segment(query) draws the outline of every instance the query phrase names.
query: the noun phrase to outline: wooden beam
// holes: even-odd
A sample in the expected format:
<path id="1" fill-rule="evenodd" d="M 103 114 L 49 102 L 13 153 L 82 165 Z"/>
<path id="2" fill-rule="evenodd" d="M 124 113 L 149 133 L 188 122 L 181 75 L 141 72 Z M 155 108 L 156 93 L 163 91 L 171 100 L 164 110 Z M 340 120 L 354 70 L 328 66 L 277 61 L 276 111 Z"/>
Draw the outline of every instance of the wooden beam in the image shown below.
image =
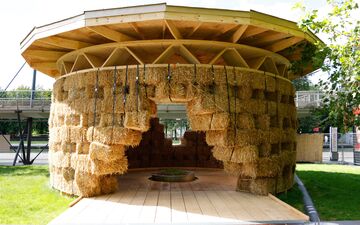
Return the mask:
<path id="1" fill-rule="evenodd" d="M 266 58 L 266 56 L 261 56 L 263 57 L 259 57 L 251 60 L 248 60 L 248 64 L 250 67 L 250 68 L 258 70 L 260 67 L 264 62 Z"/>
<path id="2" fill-rule="evenodd" d="M 111 29 L 105 26 L 93 26 L 91 27 L 86 27 L 90 30 L 110 40 L 117 42 L 130 41 L 135 39 L 127 35 L 117 31 Z"/>
<path id="3" fill-rule="evenodd" d="M 94 68 L 89 61 L 83 54 L 79 54 L 75 60 L 75 61 L 71 70 L 71 72 L 78 71 L 84 69 Z"/>
<path id="4" fill-rule="evenodd" d="M 260 67 L 260 70 L 263 66 L 263 70 L 267 72 L 273 73 L 274 74 L 279 75 L 279 73 L 276 66 L 274 62 L 271 57 L 266 57 L 264 61 Z"/>
<path id="5" fill-rule="evenodd" d="M 101 58 L 94 55 L 88 53 L 84 53 L 85 58 L 89 61 L 92 66 L 92 67 L 96 68 L 101 66 L 101 64 L 102 66 L 105 60 L 101 59 Z"/>
<path id="6" fill-rule="evenodd" d="M 247 30 L 248 26 L 249 25 L 240 25 L 240 26 L 234 33 L 231 37 L 230 40 L 232 43 L 237 43 L 240 39 L 246 30 Z"/>
<path id="7" fill-rule="evenodd" d="M 247 30 L 246 28 L 246 30 L 242 35 L 241 39 L 243 39 L 251 37 L 264 32 L 268 31 L 268 29 L 260 27 L 255 27 L 251 26 L 250 28 L 249 26 Z"/>
<path id="8" fill-rule="evenodd" d="M 201 22 L 199 22 L 197 26 L 193 28 L 193 30 L 185 36 L 190 37 L 202 26 L 200 25 L 204 24 Z"/>
<path id="9" fill-rule="evenodd" d="M 211 65 L 215 64 L 218 59 L 222 56 L 227 49 L 226 47 L 225 49 L 224 49 L 217 54 L 209 63 Z"/>
<path id="10" fill-rule="evenodd" d="M 156 58 L 152 64 L 157 64 L 165 62 L 169 57 L 175 53 L 174 45 L 170 45 L 169 47 Z"/>
<path id="11" fill-rule="evenodd" d="M 124 65 L 127 60 L 128 60 L 131 55 L 130 54 L 126 49 L 122 47 L 123 48 L 115 48 L 106 60 L 102 66 L 102 67 L 120 65 Z"/>
<path id="12" fill-rule="evenodd" d="M 48 60 L 53 61 L 51 60 L 56 60 L 68 52 L 53 51 L 37 50 L 27 50 L 23 53 L 23 55 L 27 56 L 32 59 L 34 58 L 42 60 Z"/>
<path id="13" fill-rule="evenodd" d="M 200 62 L 186 47 L 182 45 L 180 45 L 179 48 L 180 55 L 184 58 L 190 62 L 194 64 L 200 64 Z"/>
<path id="14" fill-rule="evenodd" d="M 173 22 L 174 21 L 169 20 L 165 20 L 165 22 L 168 28 L 175 39 L 182 39 L 182 36 L 178 29 Z"/>
<path id="15" fill-rule="evenodd" d="M 134 58 L 135 58 L 135 60 L 139 62 L 139 64 L 143 65 L 144 63 L 136 54 L 127 47 L 125 47 L 125 48 L 130 55 Z"/>
<path id="16" fill-rule="evenodd" d="M 70 73 L 74 63 L 68 62 L 63 62 L 63 65 L 65 69 L 66 74 Z"/>
<path id="17" fill-rule="evenodd" d="M 248 64 L 247 63 L 240 54 L 235 48 L 229 48 L 224 52 L 223 56 L 224 60 L 232 66 L 242 67 L 249 68 Z"/>
<path id="18" fill-rule="evenodd" d="M 250 42 L 252 46 L 258 46 L 266 44 L 272 42 L 280 40 L 288 37 L 292 35 L 285 33 L 275 33 L 273 32 L 269 34 L 264 33 L 257 36 L 257 39 L 259 40 L 255 40 Z"/>
<path id="19" fill-rule="evenodd" d="M 130 25 L 134 30 L 137 34 L 137 35 L 141 37 L 141 39 L 143 39 L 144 41 L 145 37 L 142 32 L 141 32 L 136 24 L 136 22 L 131 22 L 129 23 Z"/>
<path id="20" fill-rule="evenodd" d="M 70 49 L 74 50 L 83 48 L 87 47 L 92 46 L 92 44 L 84 42 L 73 40 L 68 39 L 56 36 L 53 36 L 41 39 L 40 39 L 37 41 L 42 42 L 51 45 L 63 48 Z"/>
<path id="21" fill-rule="evenodd" d="M 281 40 L 270 45 L 265 47 L 265 49 L 269 50 L 273 52 L 278 52 L 285 49 L 302 41 L 305 38 L 297 37 L 289 37 L 291 38 L 286 38 L 288 39 Z"/>
<path id="22" fill-rule="evenodd" d="M 30 63 L 30 67 L 37 69 L 43 68 L 44 69 L 50 70 L 54 69 L 58 69 L 56 62 L 36 62 L 34 63 Z"/>

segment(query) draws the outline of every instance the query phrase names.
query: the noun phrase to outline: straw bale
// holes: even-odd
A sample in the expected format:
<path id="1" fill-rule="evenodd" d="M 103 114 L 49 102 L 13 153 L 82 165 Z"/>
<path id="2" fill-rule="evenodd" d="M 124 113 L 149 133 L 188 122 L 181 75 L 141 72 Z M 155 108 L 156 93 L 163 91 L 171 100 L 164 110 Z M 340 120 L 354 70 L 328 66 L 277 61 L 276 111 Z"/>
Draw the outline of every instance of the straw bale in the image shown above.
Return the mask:
<path id="1" fill-rule="evenodd" d="M 192 74 L 189 76 L 188 77 L 192 79 L 192 82 L 196 82 L 202 85 L 211 85 L 213 82 L 213 77 L 211 67 L 206 65 L 197 65 L 196 68 L 196 81 L 194 78 L 193 80 L 194 74 Z M 189 71 L 193 71 L 193 68 L 192 70 Z"/>
<path id="2" fill-rule="evenodd" d="M 158 83 L 155 88 L 155 97 L 151 100 L 153 100 L 157 102 L 168 102 L 169 100 L 169 86 L 167 82 L 160 82 L 162 83 Z"/>
<path id="3" fill-rule="evenodd" d="M 193 99 L 188 103 L 187 108 L 188 114 L 202 115 L 203 114 L 211 114 L 215 112 L 216 110 L 216 106 L 214 100 L 214 96 L 212 95 L 203 95 L 201 96 Z"/>
<path id="4" fill-rule="evenodd" d="M 230 123 L 230 118 L 228 113 L 214 113 L 212 116 L 212 118 L 210 128 L 212 130 L 223 130 L 227 129 Z"/>
<path id="5" fill-rule="evenodd" d="M 260 159 L 262 157 L 269 157 L 271 154 L 271 144 L 264 142 L 266 143 L 261 143 L 263 144 L 259 145 L 258 149 L 259 147 L 259 155 Z"/>
<path id="6" fill-rule="evenodd" d="M 112 133 L 112 127 L 89 127 L 87 130 L 86 138 L 88 142 L 92 142 L 95 141 L 100 142 L 106 144 L 111 144 L 112 140 L 111 141 Z"/>
<path id="7" fill-rule="evenodd" d="M 157 117 L 157 106 L 155 102 L 151 101 L 149 101 L 149 110 L 148 108 L 151 117 L 153 118 Z"/>
<path id="8" fill-rule="evenodd" d="M 189 115 L 189 120 L 191 129 L 194 131 L 205 131 L 210 130 L 210 127 L 212 118 L 212 114 L 206 114 L 202 115 Z"/>
<path id="9" fill-rule="evenodd" d="M 100 127 L 104 127 L 111 126 L 112 124 L 113 118 L 113 114 L 111 113 L 102 113 L 100 116 L 100 120 L 99 125 Z"/>
<path id="10" fill-rule="evenodd" d="M 212 150 L 212 153 L 215 159 L 222 161 L 229 161 L 234 150 L 234 147 L 229 147 L 219 146 L 215 145 Z"/>
<path id="11" fill-rule="evenodd" d="M 190 100 L 187 95 L 188 91 L 188 87 L 187 85 L 182 83 L 178 83 L 172 82 L 170 88 L 170 97 L 172 101 L 179 102 L 186 102 Z"/>
<path id="12" fill-rule="evenodd" d="M 281 129 L 277 128 L 271 128 L 270 131 L 266 132 L 265 137 L 265 142 L 272 144 L 275 144 L 280 142 L 282 137 L 282 133 Z"/>
<path id="13" fill-rule="evenodd" d="M 100 176 L 100 180 L 101 194 L 107 194 L 115 192 L 118 188 L 118 183 L 117 176 L 113 175 L 103 175 L 105 176 Z"/>
<path id="14" fill-rule="evenodd" d="M 62 142 L 61 143 L 61 149 L 64 153 L 71 152 L 69 153 L 74 152 L 76 151 L 76 144 L 74 143 L 64 141 Z"/>
<path id="15" fill-rule="evenodd" d="M 80 87 L 85 87 L 90 84 L 95 84 L 96 79 L 96 75 L 97 71 L 89 71 L 91 72 L 82 73 L 81 78 L 81 80 L 80 78 L 77 85 Z"/>
<path id="16" fill-rule="evenodd" d="M 235 146 L 244 147 L 242 146 L 253 145 L 258 145 L 264 142 L 265 141 L 264 132 L 254 129 L 248 130 L 237 130 L 236 135 Z"/>
<path id="17" fill-rule="evenodd" d="M 284 142 L 295 142 L 296 140 L 296 130 L 291 128 L 287 128 L 289 129 L 282 130 L 282 135 L 281 140 Z"/>
<path id="18" fill-rule="evenodd" d="M 238 85 L 246 86 L 250 86 L 252 83 L 253 77 L 257 75 L 252 73 L 253 72 L 244 71 L 238 68 L 236 68 L 236 81 Z M 230 77 L 232 77 L 232 74 L 234 73 L 231 73 Z"/>
<path id="19" fill-rule="evenodd" d="M 265 90 L 269 92 L 275 92 L 276 90 L 276 82 L 275 78 L 270 76 L 266 76 L 266 88 Z"/>
<path id="20" fill-rule="evenodd" d="M 249 190 L 252 193 L 262 195 L 268 195 L 270 191 L 271 192 L 275 193 L 275 186 L 276 182 L 275 179 L 267 178 L 259 178 L 251 180 L 251 182 Z"/>
<path id="21" fill-rule="evenodd" d="M 60 101 L 62 101 L 61 96 L 61 95 L 63 91 L 64 78 L 60 78 L 62 79 L 58 79 L 54 82 L 53 86 L 53 90 L 52 95 L 55 101 L 55 102 Z"/>
<path id="22" fill-rule="evenodd" d="M 230 130 L 216 131 L 211 130 L 206 132 L 206 141 L 208 145 L 215 146 L 234 146 L 234 131 Z"/>
<path id="23" fill-rule="evenodd" d="M 101 185 L 100 181 L 99 176 L 95 175 L 85 172 L 76 171 L 75 174 L 75 182 L 77 187 L 79 191 L 79 196 L 87 197 L 94 196 L 101 194 Z"/>
<path id="24" fill-rule="evenodd" d="M 86 128 L 88 127 L 89 123 L 89 118 L 88 114 L 82 113 L 80 116 L 80 126 Z"/>
<path id="25" fill-rule="evenodd" d="M 138 130 L 144 132 L 146 132 L 150 127 L 150 113 L 147 111 L 140 111 L 138 112 L 126 112 L 125 115 L 124 126 L 129 129 Z"/>
<path id="26" fill-rule="evenodd" d="M 240 113 L 242 114 L 237 114 L 236 116 L 237 122 L 236 120 L 237 125 L 236 123 L 238 129 L 254 129 L 255 127 L 255 122 L 254 118 L 251 114 L 245 113 Z"/>
<path id="27" fill-rule="evenodd" d="M 72 154 L 71 157 L 71 164 L 73 168 L 77 171 L 90 173 L 91 171 L 91 162 L 88 154 Z"/>
<path id="28" fill-rule="evenodd" d="M 78 126 L 80 123 L 80 115 L 78 114 L 66 114 L 64 118 L 64 124 L 67 126 Z"/>
<path id="29" fill-rule="evenodd" d="M 88 154 L 89 152 L 90 147 L 90 143 L 88 142 L 79 142 L 77 143 L 76 144 L 76 153 L 79 154 Z"/>
<path id="30" fill-rule="evenodd" d="M 62 138 L 61 137 L 61 127 L 52 127 L 54 128 L 49 128 L 49 142 L 54 142 L 56 143 L 61 142 Z"/>
<path id="31" fill-rule="evenodd" d="M 48 156 L 49 158 L 49 164 L 50 166 L 61 167 L 70 167 L 71 161 L 71 155 L 69 152 L 65 153 L 61 151 L 54 152 L 50 151 L 49 152 Z"/>
<path id="32" fill-rule="evenodd" d="M 139 131 L 134 130 L 125 128 L 124 127 L 114 126 L 113 129 L 113 137 L 112 144 L 116 144 L 131 146 L 138 146 L 142 138 L 142 133 Z"/>
<path id="33" fill-rule="evenodd" d="M 288 116 L 288 111 L 289 113 L 288 108 L 288 104 L 280 103 L 278 103 L 278 116 L 285 117 L 283 116 Z"/>
<path id="34" fill-rule="evenodd" d="M 238 147 L 234 147 L 233 153 L 230 161 L 233 162 L 238 163 L 253 162 L 258 159 L 259 151 L 257 146 L 253 145 L 248 145 L 250 146 Z"/>
<path id="35" fill-rule="evenodd" d="M 269 130 L 270 126 L 270 116 L 266 114 L 264 114 L 262 115 L 256 116 L 255 119 L 256 128 L 263 130 Z"/>
<path id="36" fill-rule="evenodd" d="M 151 67 L 151 66 L 146 67 L 145 80 L 147 84 L 152 85 L 156 85 L 166 80 L 168 75 L 168 70 L 167 65 L 162 66 Z"/>
<path id="37" fill-rule="evenodd" d="M 128 166 L 128 162 L 126 157 L 123 158 L 114 160 L 108 161 L 110 160 L 105 161 L 94 159 L 95 160 L 91 160 L 91 173 L 97 175 L 116 174 L 122 174 L 127 171 Z"/>
<path id="38" fill-rule="evenodd" d="M 242 107 L 245 109 L 237 111 L 238 112 L 246 112 L 252 114 L 258 115 L 262 115 L 266 113 L 266 102 L 261 100 L 253 99 L 248 99 L 250 100 L 245 100 L 240 102 L 240 105 L 238 100 L 237 105 L 241 106 L 240 107 L 240 110 Z"/>
<path id="39" fill-rule="evenodd" d="M 110 161 L 124 158 L 125 154 L 125 147 L 122 145 L 106 145 L 101 143 L 95 142 L 91 142 L 90 147 L 89 156 L 91 160 L 100 160 L 105 161 L 109 160 Z"/>
<path id="40" fill-rule="evenodd" d="M 74 127 L 71 127 L 70 130 L 70 134 L 71 134 L 70 138 L 70 142 L 72 143 L 76 143 L 86 141 L 86 138 L 87 128 L 81 127 L 82 126 L 78 126 Z"/>
<path id="41" fill-rule="evenodd" d="M 146 85 L 144 88 L 144 93 L 146 93 L 146 96 L 151 99 L 154 99 L 156 96 L 156 86 L 154 85 Z"/>
<path id="42" fill-rule="evenodd" d="M 71 167 L 63 167 L 62 169 L 62 173 L 65 180 L 68 181 L 74 180 L 75 170 Z"/>
<path id="43" fill-rule="evenodd" d="M 235 163 L 228 161 L 224 161 L 223 163 L 224 167 L 224 171 L 229 174 L 232 175 L 239 176 L 241 174 L 242 164 Z"/>
<path id="44" fill-rule="evenodd" d="M 266 102 L 267 104 L 267 114 L 269 114 L 271 116 L 277 115 L 277 103 L 272 101 L 268 101 Z"/>
<path id="45" fill-rule="evenodd" d="M 61 142 L 50 142 L 49 140 L 49 150 L 51 150 L 53 152 L 60 151 L 61 149 Z"/>
<path id="46" fill-rule="evenodd" d="M 245 86 L 241 86 L 237 88 L 237 97 L 243 100 L 247 100 L 252 98 L 253 94 L 253 88 L 248 85 L 243 85 Z M 236 88 L 232 87 L 233 90 L 236 90 L 234 89 Z"/>
<path id="47" fill-rule="evenodd" d="M 66 142 L 70 142 L 71 140 L 71 128 L 69 127 L 64 126 L 60 127 L 59 131 L 59 135 L 61 140 Z"/>
<path id="48" fill-rule="evenodd" d="M 108 87 L 112 87 L 114 82 L 113 73 L 115 72 L 112 70 L 107 70 L 99 72 L 98 77 L 98 82 L 99 86 Z M 95 81 L 96 80 L 92 81 L 95 82 Z"/>
<path id="49" fill-rule="evenodd" d="M 254 89 L 265 90 L 265 79 L 266 79 L 264 75 L 262 74 L 257 73 L 255 74 L 254 72 L 251 82 L 251 87 Z"/>

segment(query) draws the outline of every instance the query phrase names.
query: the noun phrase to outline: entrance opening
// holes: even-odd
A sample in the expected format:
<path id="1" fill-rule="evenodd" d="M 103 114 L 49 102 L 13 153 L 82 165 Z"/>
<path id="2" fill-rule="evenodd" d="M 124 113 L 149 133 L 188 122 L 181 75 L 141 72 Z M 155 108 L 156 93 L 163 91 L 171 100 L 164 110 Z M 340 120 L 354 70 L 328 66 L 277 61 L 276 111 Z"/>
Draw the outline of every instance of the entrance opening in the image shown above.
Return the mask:
<path id="1" fill-rule="evenodd" d="M 150 120 L 150 129 L 142 134 L 142 139 L 139 145 L 135 147 L 130 147 L 126 152 L 128 160 L 129 168 L 167 167 L 195 167 L 218 168 L 223 168 L 223 164 L 212 156 L 212 146 L 207 145 L 205 132 L 197 132 L 191 130 L 187 119 L 186 105 L 182 104 L 159 104 L 157 107 L 157 117 Z"/>

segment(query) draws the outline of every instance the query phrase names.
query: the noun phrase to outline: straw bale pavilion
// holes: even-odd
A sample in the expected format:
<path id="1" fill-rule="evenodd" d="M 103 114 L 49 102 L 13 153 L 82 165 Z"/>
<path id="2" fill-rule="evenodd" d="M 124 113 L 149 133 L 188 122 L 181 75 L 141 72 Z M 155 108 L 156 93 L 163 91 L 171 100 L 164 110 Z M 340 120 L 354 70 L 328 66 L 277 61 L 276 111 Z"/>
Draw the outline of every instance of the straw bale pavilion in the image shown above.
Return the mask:
<path id="1" fill-rule="evenodd" d="M 52 187 L 68 194 L 91 196 L 112 192 L 117 188 L 117 176 L 126 172 L 128 168 L 127 150 L 140 144 L 143 134 L 149 130 L 151 118 L 157 117 L 156 104 L 185 104 L 192 131 L 204 132 L 213 157 L 221 162 L 225 171 L 238 176 L 237 190 L 258 194 L 279 193 L 292 187 L 295 168 L 296 145 L 295 138 L 297 123 L 294 101 L 294 89 L 290 81 L 304 74 L 294 74 L 289 70 L 292 61 L 301 59 L 303 47 L 319 40 L 311 32 L 304 32 L 297 27 L 296 23 L 254 11 L 240 11 L 172 6 L 164 4 L 149 5 L 89 11 L 77 16 L 33 29 L 21 44 L 22 55 L 31 67 L 56 79 L 54 84 L 50 119 L 49 162 Z M 313 70 L 310 66 L 303 70 L 309 72 Z"/>

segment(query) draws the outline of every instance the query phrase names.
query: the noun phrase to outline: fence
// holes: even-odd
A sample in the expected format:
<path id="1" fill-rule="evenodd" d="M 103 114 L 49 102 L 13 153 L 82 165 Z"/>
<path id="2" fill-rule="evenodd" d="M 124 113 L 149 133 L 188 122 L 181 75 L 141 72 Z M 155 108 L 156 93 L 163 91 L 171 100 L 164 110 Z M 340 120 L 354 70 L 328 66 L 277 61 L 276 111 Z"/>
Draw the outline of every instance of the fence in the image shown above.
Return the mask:
<path id="1" fill-rule="evenodd" d="M 0 92 L 0 110 L 5 110 L 10 109 L 8 110 L 19 109 L 25 109 L 42 110 L 49 109 L 51 101 L 51 91 L 39 91 L 26 90 L 22 91 L 12 91 Z"/>

